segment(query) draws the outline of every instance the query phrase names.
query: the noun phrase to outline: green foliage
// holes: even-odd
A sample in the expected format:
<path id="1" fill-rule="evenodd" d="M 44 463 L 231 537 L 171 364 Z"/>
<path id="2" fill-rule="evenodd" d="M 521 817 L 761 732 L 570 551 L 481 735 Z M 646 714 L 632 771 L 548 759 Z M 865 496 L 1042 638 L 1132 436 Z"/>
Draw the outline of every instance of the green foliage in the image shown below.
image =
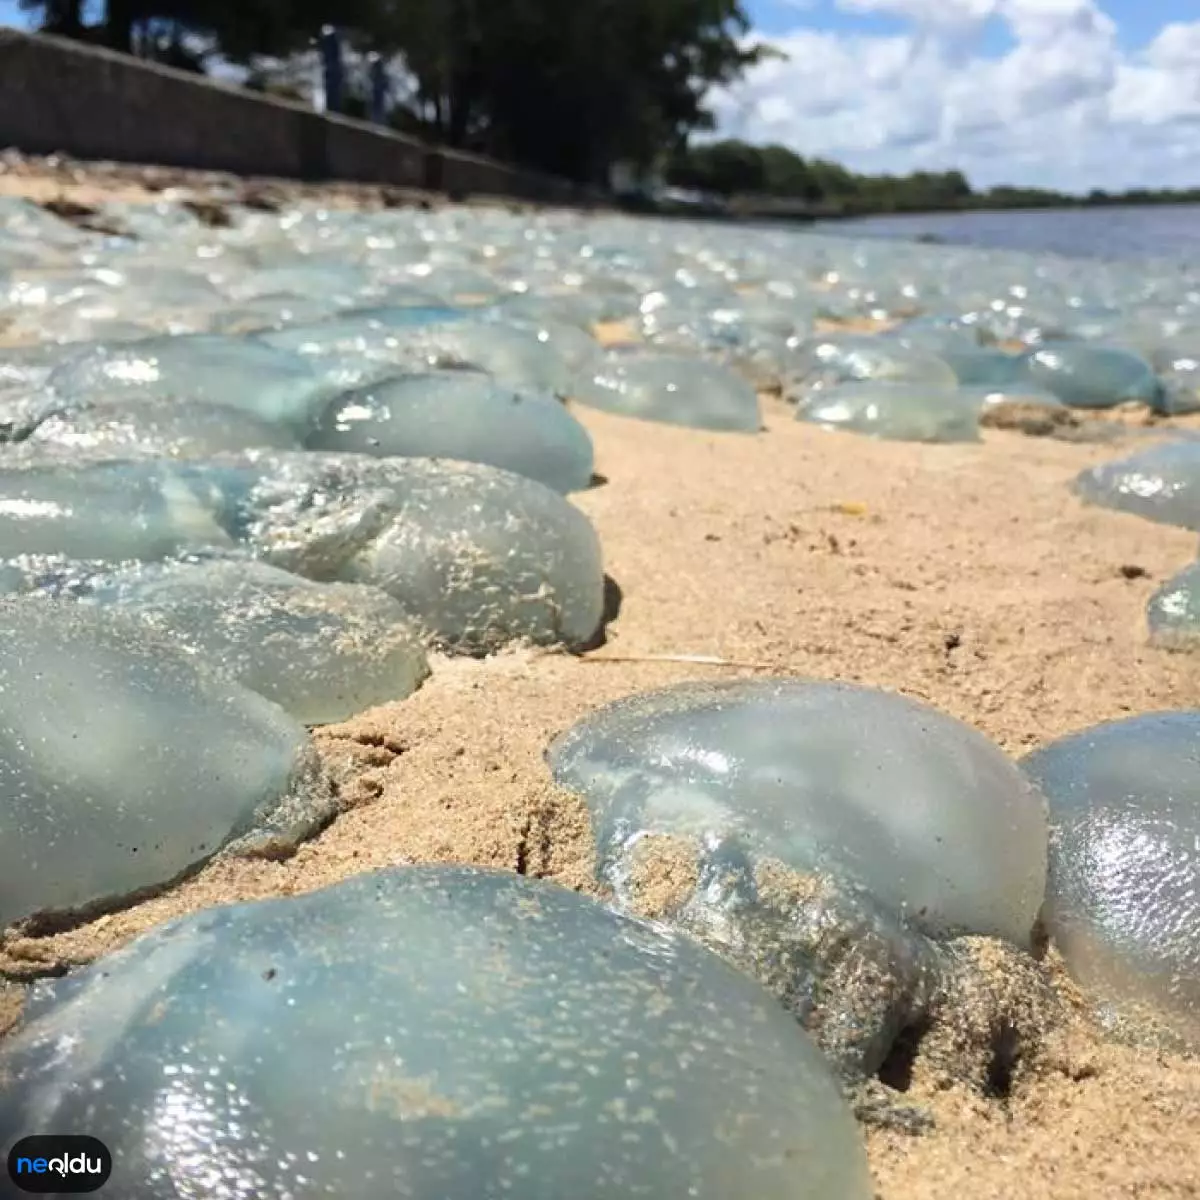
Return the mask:
<path id="1" fill-rule="evenodd" d="M 22 10 L 33 15 L 41 30 L 101 43 L 124 52 L 168 61 L 188 69 L 201 69 L 195 55 L 184 48 L 189 35 L 199 35 L 213 44 L 213 49 L 232 61 L 243 62 L 258 54 L 284 55 L 307 46 L 321 25 L 331 21 L 357 20 L 365 13 L 368 0 L 106 0 L 102 22 L 91 28 L 83 26 L 83 0 L 19 0 Z"/>
<path id="2" fill-rule="evenodd" d="M 1189 203 L 1200 201 L 1200 190 L 1156 191 L 1137 189 L 1124 193 L 1092 192 L 1082 198 L 1044 189 L 1001 186 L 977 193 L 960 171 L 934 172 L 918 171 L 905 176 L 856 174 L 839 164 L 817 158 L 807 159 L 780 145 L 756 146 L 736 140 L 699 143 L 679 150 L 666 160 L 667 183 L 724 197 L 735 211 L 745 214 L 829 216 L 987 208 L 1026 208 L 1116 204 Z"/>
<path id="3" fill-rule="evenodd" d="M 99 37 L 114 49 L 181 58 L 183 36 L 145 36 L 148 28 L 204 34 L 224 58 L 251 64 L 257 55 L 284 56 L 308 45 L 322 24 L 331 21 L 347 31 L 355 49 L 402 55 L 418 85 L 411 105 L 412 123 L 422 132 L 449 145 L 489 152 L 531 168 L 582 181 L 606 184 L 611 163 L 621 158 L 649 165 L 665 146 L 683 145 L 690 132 L 712 126 L 703 99 L 711 85 L 729 82 L 765 52 L 745 41 L 750 26 L 738 0 L 423 0 L 107 0 Z M 21 0 L 46 28 L 81 37 L 80 0 Z"/>
<path id="4" fill-rule="evenodd" d="M 805 159 L 779 144 L 757 147 L 733 139 L 696 145 L 674 155 L 667 164 L 667 181 L 677 186 L 692 188 L 726 197 L 764 196 L 834 211 L 900 211 L 959 206 L 973 197 L 971 186 L 961 172 L 919 172 L 906 176 L 856 174 L 839 164 L 818 158 Z"/>
<path id="5" fill-rule="evenodd" d="M 736 0 L 457 0 L 373 0 L 374 10 L 363 28 L 360 44 L 385 52 L 400 52 L 419 82 L 415 109 L 439 140 L 500 155 L 523 165 L 579 180 L 605 182 L 610 164 L 622 158 L 645 164 L 653 160 L 663 145 L 681 144 L 691 131 L 712 124 L 702 101 L 711 84 L 731 81 L 744 67 L 757 60 L 762 51 L 742 44 L 749 23 Z"/>
<path id="6" fill-rule="evenodd" d="M 40 29 L 44 32 L 83 40 L 85 35 L 82 14 L 82 0 L 19 0 L 19 9 L 36 17 Z"/>
<path id="7" fill-rule="evenodd" d="M 798 194 L 768 185 L 768 175 L 763 154 L 755 147 L 736 141 L 722 141 L 698 146 L 679 154 L 668 164 L 667 181 L 676 186 L 701 190 L 728 197 L 741 192 L 757 193 L 762 192 L 779 195 Z"/>

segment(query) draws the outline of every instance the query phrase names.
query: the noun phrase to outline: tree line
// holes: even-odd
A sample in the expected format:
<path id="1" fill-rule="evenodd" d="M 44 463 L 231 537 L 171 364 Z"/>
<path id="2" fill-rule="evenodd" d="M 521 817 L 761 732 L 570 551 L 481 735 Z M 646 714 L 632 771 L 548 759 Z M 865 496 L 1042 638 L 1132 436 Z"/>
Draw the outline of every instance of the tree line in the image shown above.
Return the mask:
<path id="1" fill-rule="evenodd" d="M 397 128 L 448 146 L 476 152 L 583 183 L 605 186 L 617 161 L 662 174 L 669 183 L 750 208 L 816 212 L 827 215 L 986 207 L 1016 207 L 1200 200 L 1197 192 L 1093 193 L 1083 200 L 1040 189 L 1005 187 L 976 192 L 960 171 L 865 175 L 821 158 L 805 158 L 782 146 L 702 139 L 715 123 L 704 101 L 711 87 L 735 81 L 748 67 L 779 52 L 753 41 L 742 0 L 19 0 L 43 30 L 200 72 L 217 59 L 248 68 L 248 86 L 277 90 L 280 84 L 261 64 L 287 62 L 312 49 L 321 26 L 336 23 L 352 53 L 402 60 L 413 87 L 392 106 L 389 122 Z M 343 111 L 365 116 L 368 102 L 361 83 L 350 79 Z"/>
<path id="2" fill-rule="evenodd" d="M 805 158 L 780 145 L 756 146 L 737 140 L 722 140 L 681 147 L 666 161 L 665 180 L 679 188 L 699 191 L 729 202 L 743 211 L 765 214 L 813 213 L 832 216 L 981 209 L 1070 207 L 1133 204 L 1200 203 L 1200 189 L 1138 189 L 1122 192 L 1095 190 L 1083 196 L 1038 188 L 1001 186 L 976 191 L 960 171 L 933 172 L 919 171 L 906 175 L 856 173 L 839 164 L 819 158 Z"/>

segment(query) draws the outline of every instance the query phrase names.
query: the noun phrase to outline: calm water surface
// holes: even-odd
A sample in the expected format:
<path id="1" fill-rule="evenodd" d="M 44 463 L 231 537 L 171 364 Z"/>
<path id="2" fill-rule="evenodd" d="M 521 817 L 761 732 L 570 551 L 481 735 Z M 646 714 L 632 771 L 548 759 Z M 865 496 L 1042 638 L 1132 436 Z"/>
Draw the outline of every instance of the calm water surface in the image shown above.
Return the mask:
<path id="1" fill-rule="evenodd" d="M 820 223 L 814 228 L 833 234 L 910 239 L 931 235 L 949 243 L 1107 259 L 1164 259 L 1200 265 L 1200 205 L 960 213 L 878 217 Z"/>

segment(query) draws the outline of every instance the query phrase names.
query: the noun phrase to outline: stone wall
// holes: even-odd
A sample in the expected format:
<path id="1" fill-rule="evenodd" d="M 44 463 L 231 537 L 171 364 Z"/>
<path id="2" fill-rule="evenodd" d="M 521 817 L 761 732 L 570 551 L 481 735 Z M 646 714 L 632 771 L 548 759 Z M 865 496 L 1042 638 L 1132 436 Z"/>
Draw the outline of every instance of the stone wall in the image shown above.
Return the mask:
<path id="1" fill-rule="evenodd" d="M 365 123 L 315 112 L 310 108 L 67 40 L 0 28 L 0 147 L 36 154 L 60 153 L 74 158 L 148 164 L 294 179 L 363 181 L 462 194 L 496 195 L 548 203 L 593 203 L 601 197 L 564 181 L 520 170 L 488 159 L 437 148 Z"/>

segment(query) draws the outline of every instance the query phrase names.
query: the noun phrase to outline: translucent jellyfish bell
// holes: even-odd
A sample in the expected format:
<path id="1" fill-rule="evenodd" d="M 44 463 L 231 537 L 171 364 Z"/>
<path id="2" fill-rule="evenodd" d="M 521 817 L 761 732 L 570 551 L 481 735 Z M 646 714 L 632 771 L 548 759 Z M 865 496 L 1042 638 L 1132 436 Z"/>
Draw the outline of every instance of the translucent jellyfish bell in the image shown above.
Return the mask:
<path id="1" fill-rule="evenodd" d="M 601 876 L 627 910 L 670 921 L 760 980 L 815 1037 L 831 1063 L 850 1081 L 872 1074 L 886 1060 L 901 1030 L 930 1023 L 940 1000 L 963 987 L 956 934 L 994 935 L 1027 947 L 1044 891 L 1047 835 L 1043 800 L 998 749 L 969 727 L 902 696 L 846 685 L 791 679 L 723 684 L 687 684 L 617 701 L 582 721 L 551 745 L 549 759 L 557 784 L 584 797 L 591 811 Z"/>
<path id="2" fill-rule="evenodd" d="M 65 403 L 85 402 L 97 395 L 127 391 L 132 397 L 149 396 L 221 405 L 245 411 L 261 419 L 301 430 L 305 429 L 315 407 L 330 395 L 330 389 L 304 358 L 253 339 L 208 335 L 161 337 L 97 348 L 65 363 L 51 375 L 49 385 Z"/>
<path id="3" fill-rule="evenodd" d="M 718 431 L 757 432 L 762 428 L 758 400 L 751 384 L 727 368 L 701 359 L 667 354 L 627 353 L 609 356 L 607 360 L 579 376 L 569 390 L 570 397 L 587 406 L 631 417 Z"/>
<path id="4" fill-rule="evenodd" d="M 1046 862 L 1044 802 L 1000 751 L 972 728 L 906 697 L 853 685 L 792 680 L 770 680 L 724 684 L 686 684 L 621 700 L 588 717 L 553 744 L 549 758 L 557 781 L 589 801 L 606 870 L 626 852 L 634 831 L 736 839 L 753 855 L 770 855 L 801 871 L 819 870 L 856 879 L 880 902 L 926 930 L 996 935 L 1027 945 L 1041 900 Z"/>
<path id="5" fill-rule="evenodd" d="M 488 652 L 522 637 L 537 643 L 577 646 L 592 638 L 603 617 L 604 579 L 600 541 L 587 517 L 559 494 L 536 481 L 482 464 L 314 452 L 267 452 L 246 456 L 254 482 L 239 502 L 245 521 L 242 531 L 252 549 L 272 564 L 315 580 L 368 584 L 391 594 L 434 641 L 470 652 Z"/>
<path id="6" fill-rule="evenodd" d="M 505 388 L 484 373 L 447 371 L 389 378 L 335 397 L 317 417 L 307 443 L 311 449 L 358 452 L 381 456 L 429 457 L 488 463 L 539 481 L 563 493 L 587 489 L 594 469 L 591 436 L 554 396 Z"/>
<path id="7" fill-rule="evenodd" d="M 954 370 L 942 357 L 920 347 L 908 346 L 898 339 L 844 333 L 816 335 L 800 348 L 796 378 L 807 388 L 830 386 L 845 382 L 864 381 L 913 384 L 928 388 L 953 387 L 957 380 Z"/>
<path id="8" fill-rule="evenodd" d="M 177 464 L 149 458 L 138 461 L 81 462 L 68 455 L 0 464 L 0 559 L 38 553 L 115 562 L 165 558 L 185 550 L 211 546 L 232 547 L 234 538 L 222 522 L 216 504 Z"/>
<path id="9" fill-rule="evenodd" d="M 1200 649 L 1200 563 L 1193 563 L 1161 586 L 1152 597 L 1147 606 L 1147 617 L 1151 643 L 1168 649 L 1193 650 Z"/>
<path id="10" fill-rule="evenodd" d="M 67 601 L 0 598 L 0 927 L 40 912 L 70 910 L 117 899 L 170 880 L 235 839 L 266 852 L 283 853 L 334 815 L 334 800 L 319 784 L 317 768 L 305 730 L 275 705 L 248 690 L 205 673 L 192 656 L 130 620 Z"/>
<path id="11" fill-rule="evenodd" d="M 1071 971 L 1114 1024 L 1138 1034 L 1165 1032 L 1195 1049 L 1200 1047 L 1200 792 L 1200 712 L 1154 713 L 1095 727 L 1056 741 L 1023 760 L 1022 766 L 1048 798 L 1052 836 L 1045 913 L 1048 929 Z"/>
<path id="12" fill-rule="evenodd" d="M 415 867 L 361 876 L 308 895 L 203 911 L 159 928 L 73 978 L 42 986 L 19 1031 L 0 1047 L 6 1090 L 0 1125 L 6 1144 L 34 1127 L 85 1128 L 113 1151 L 127 1196 L 150 1198 L 210 1193 L 215 1180 L 229 1196 L 411 1196 L 427 1200 L 474 1200 L 494 1192 L 538 1200 L 694 1197 L 698 1200 L 866 1200 L 872 1194 L 862 1146 L 848 1108 L 808 1037 L 758 984 L 668 930 L 621 917 L 575 893 L 514 875 L 462 867 Z"/>
<path id="13" fill-rule="evenodd" d="M 87 451 L 107 451 L 115 454 L 142 453 L 175 458 L 201 458 L 218 453 L 255 447 L 299 449 L 299 437 L 285 427 L 227 406 L 199 403 L 183 403 L 174 398 L 160 397 L 130 400 L 119 397 L 102 397 L 86 406 L 57 412 L 40 422 L 28 437 L 29 445 L 50 445 Z"/>
<path id="14" fill-rule="evenodd" d="M 420 638 L 401 604 L 380 590 L 359 585 L 313 582 L 258 562 L 218 558 L 194 563 L 145 564 L 92 582 L 85 597 L 88 602 L 115 607 L 196 656 L 212 672 L 261 694 L 307 725 L 344 721 L 358 711 L 409 696 L 429 672 Z"/>
<path id="15" fill-rule="evenodd" d="M 1150 364 L 1132 352 L 1118 348 L 1087 343 L 1056 342 L 1047 345 L 1029 356 L 1025 364 L 1027 375 L 1032 382 L 1052 392 L 1068 405 L 1084 408 L 1108 408 L 1127 401 L 1154 402 L 1160 388 Z"/>
<path id="16" fill-rule="evenodd" d="M 1200 531 L 1200 441 L 1178 440 L 1160 444 L 1122 459 L 1097 465 L 1082 471 L 1073 484 L 1073 491 L 1087 502 L 1135 514 L 1156 522 Z"/>
<path id="17" fill-rule="evenodd" d="M 929 442 L 966 442 L 980 440 L 979 414 L 982 406 L 977 398 L 954 387 L 864 380 L 815 389 L 797 402 L 796 419 L 831 429 L 860 433 L 890 440 Z"/>

